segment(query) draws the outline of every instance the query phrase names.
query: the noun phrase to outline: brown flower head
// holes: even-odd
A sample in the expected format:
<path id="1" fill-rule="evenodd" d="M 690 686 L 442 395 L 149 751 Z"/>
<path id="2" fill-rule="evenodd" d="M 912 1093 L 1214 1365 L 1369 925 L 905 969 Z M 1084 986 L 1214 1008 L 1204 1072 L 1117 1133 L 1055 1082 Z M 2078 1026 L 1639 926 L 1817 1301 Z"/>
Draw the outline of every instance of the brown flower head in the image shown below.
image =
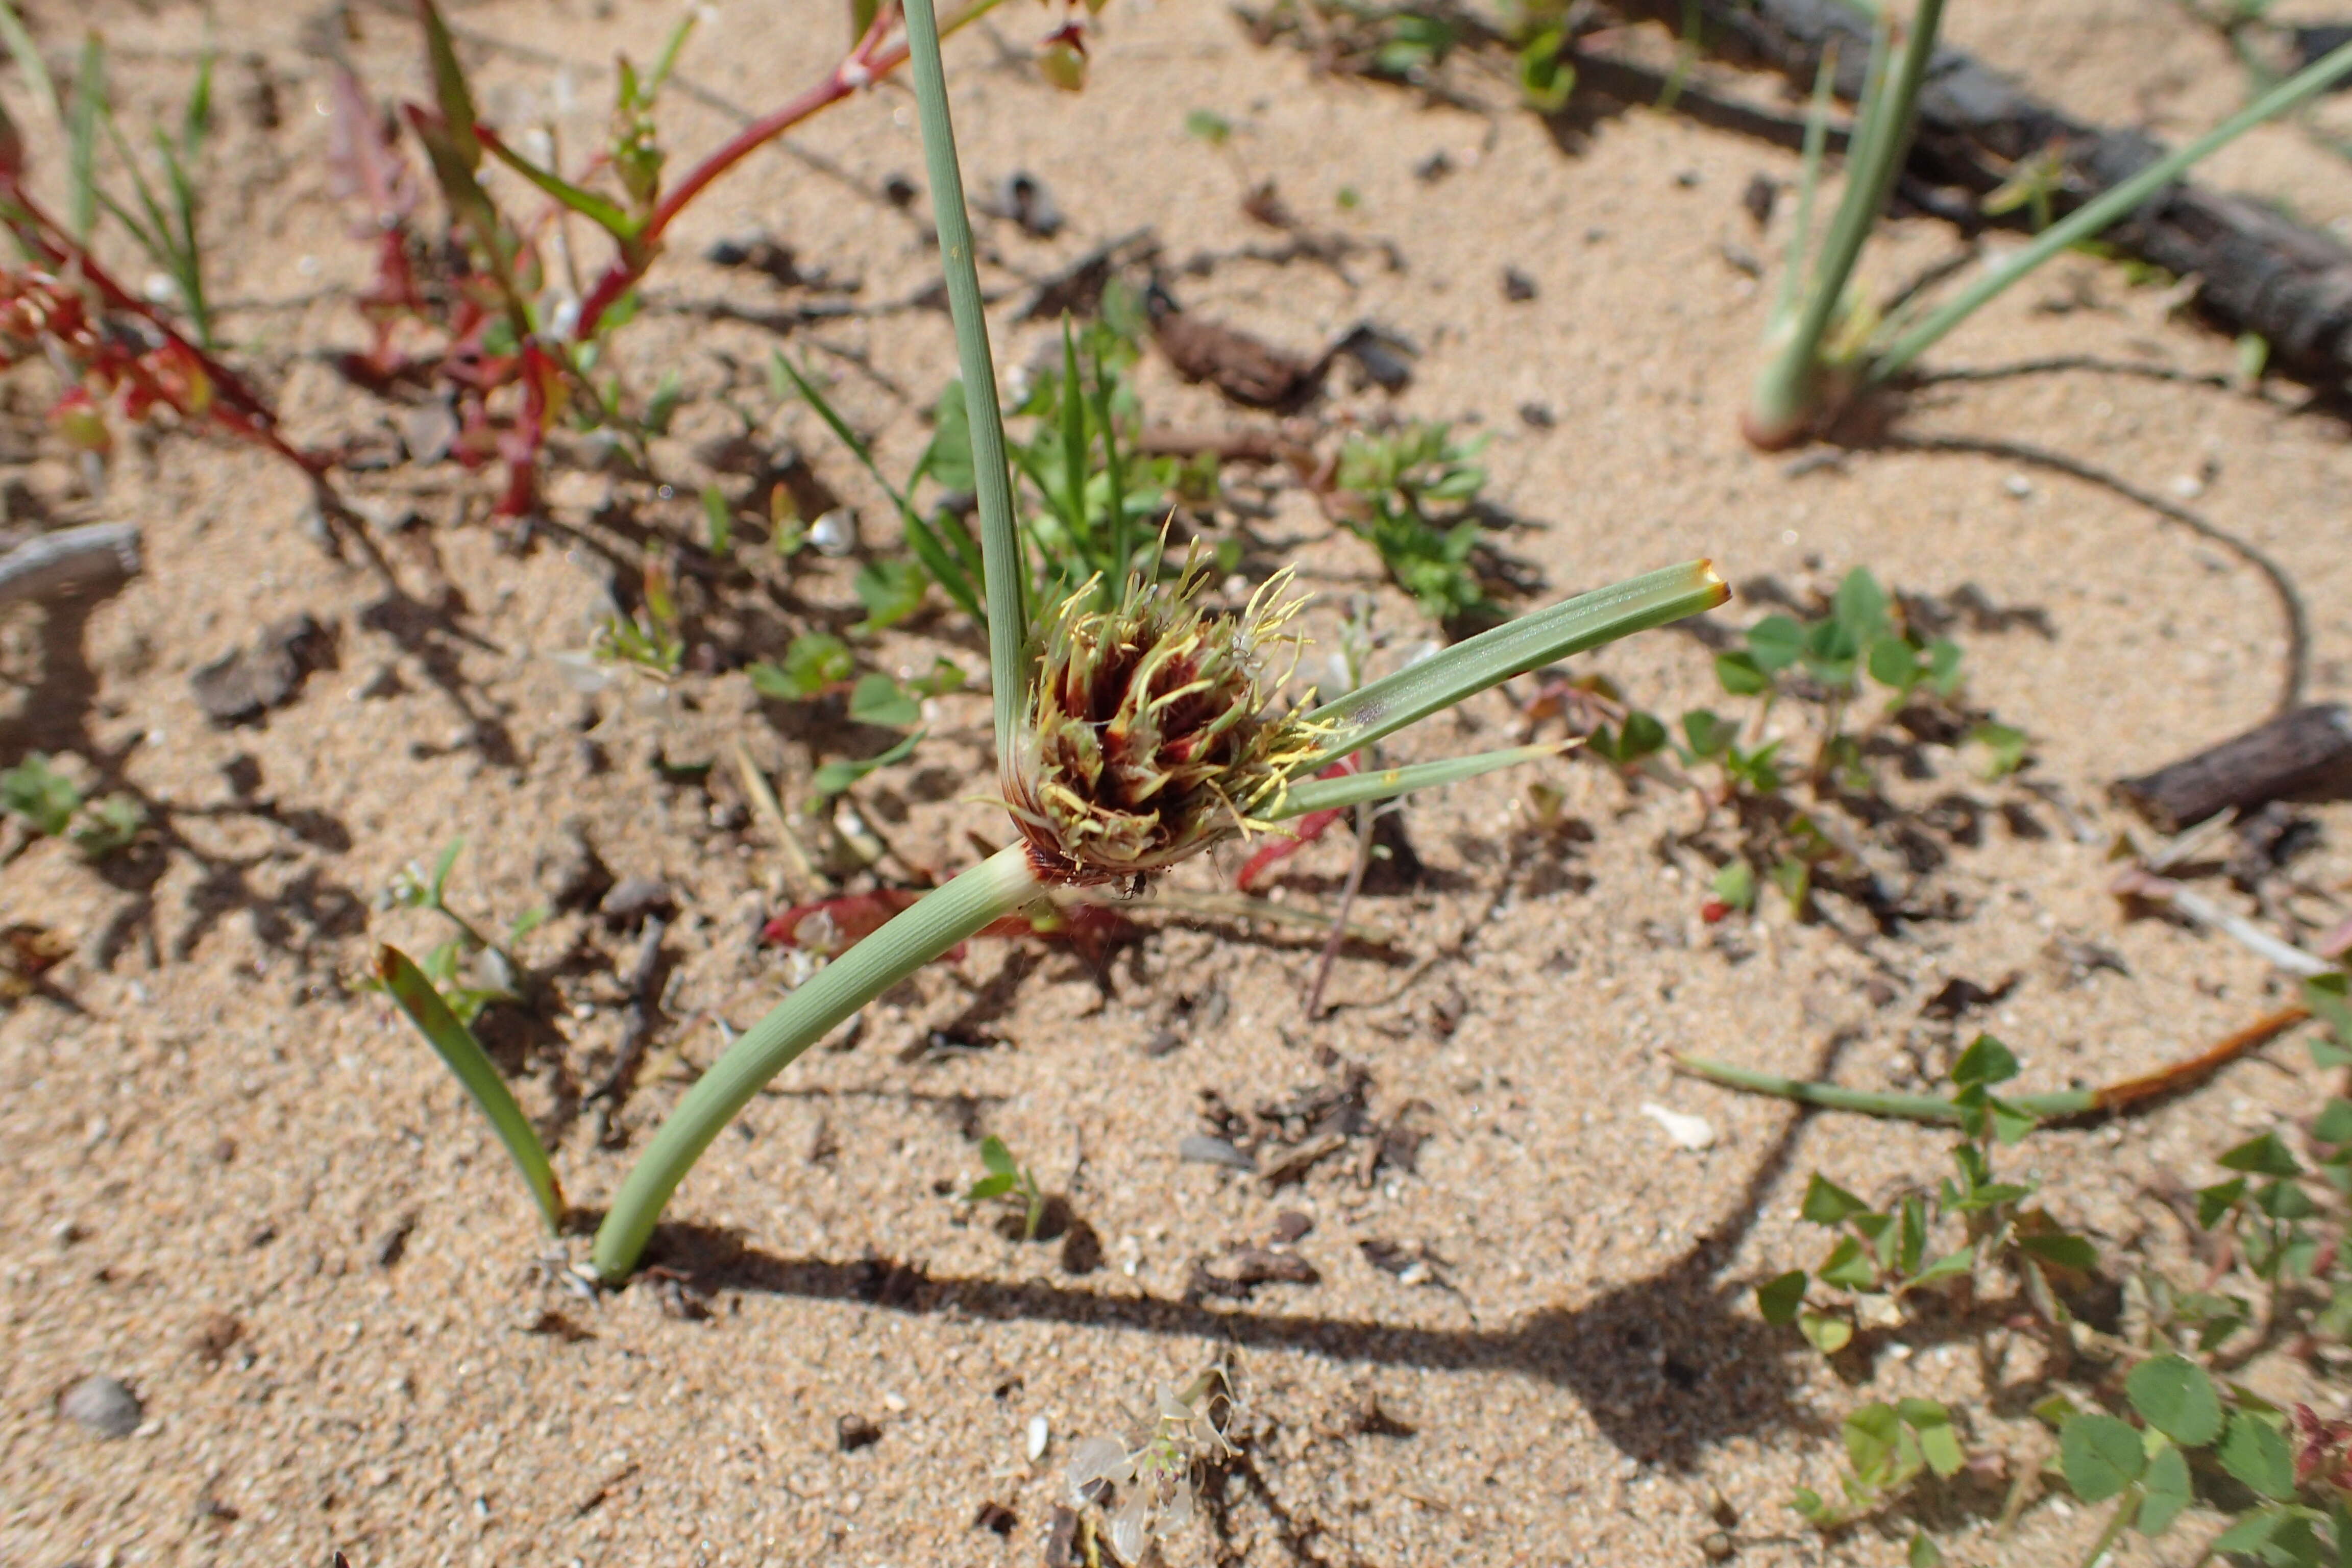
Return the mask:
<path id="1" fill-rule="evenodd" d="M 1041 653 L 1013 756 L 1005 760 L 1003 783 L 1006 802 L 1045 876 L 1075 886 L 1128 879 L 1165 868 L 1229 835 L 1263 825 L 1259 816 L 1279 799 L 1292 770 L 1318 751 L 1317 731 L 1296 717 L 1268 717 L 1265 711 L 1278 679 L 1265 674 L 1263 653 L 1290 639 L 1280 631 L 1299 604 L 1285 597 L 1286 573 L 1266 583 L 1240 615 L 1213 614 L 1199 604 L 1211 568 L 1196 550 L 1174 583 L 1130 584 L 1123 602 L 1112 608 L 1094 608 L 1091 583 L 1051 612 L 1043 624 Z"/>

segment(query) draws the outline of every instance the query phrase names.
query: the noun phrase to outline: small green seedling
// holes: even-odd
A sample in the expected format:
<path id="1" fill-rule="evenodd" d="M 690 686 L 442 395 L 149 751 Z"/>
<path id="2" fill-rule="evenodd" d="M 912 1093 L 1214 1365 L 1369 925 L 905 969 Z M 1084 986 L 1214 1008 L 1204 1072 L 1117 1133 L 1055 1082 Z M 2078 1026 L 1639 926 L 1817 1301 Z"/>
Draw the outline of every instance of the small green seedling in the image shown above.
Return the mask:
<path id="1" fill-rule="evenodd" d="M 14 767 L 0 773 L 0 809 L 24 821 L 32 831 L 46 837 L 64 835 L 82 805 L 82 791 L 67 776 L 52 767 L 46 753 L 33 752 Z"/>
<path id="2" fill-rule="evenodd" d="M 665 560 L 648 559 L 643 574 L 643 596 L 640 607 L 631 615 L 610 615 L 598 630 L 591 650 L 600 661 L 623 665 L 664 682 L 676 677 L 683 666 L 684 646 L 670 567 Z"/>
<path id="3" fill-rule="evenodd" d="M 2090 1242 L 2065 1232 L 2039 1209 L 2023 1208 L 2035 1185 L 1995 1179 L 1992 1151 L 2019 1142 L 2038 1124 L 2032 1109 L 1991 1092 L 2018 1071 L 2016 1058 L 1996 1038 L 1980 1034 L 1951 1067 L 1948 1110 L 1964 1136 L 1952 1151 L 1955 1172 L 1932 1194 L 1912 1194 L 1880 1210 L 1816 1172 L 1810 1180 L 1801 1208 L 1803 1218 L 1839 1236 L 1830 1253 L 1811 1273 L 1790 1269 L 1758 1289 L 1759 1308 L 1769 1322 L 1794 1323 L 1822 1354 L 1834 1354 L 1851 1343 L 1859 1327 L 1896 1327 L 1907 1320 L 1906 1299 L 1921 1290 L 1944 1289 L 1987 1268 L 2016 1262 L 2033 1282 L 2050 1268 L 2088 1273 L 2097 1262 Z M 2037 1296 L 2051 1300 L 2045 1282 Z"/>
<path id="4" fill-rule="evenodd" d="M 1949 1409 L 1937 1401 L 1907 1397 L 1896 1403 L 1874 1402 L 1850 1413 L 1841 1426 L 1849 1468 L 1841 1478 L 1843 1500 L 1832 1503 L 1809 1488 L 1797 1489 L 1790 1504 L 1818 1530 L 1832 1531 L 1895 1504 L 1927 1472 L 1946 1480 L 1960 1472 L 1968 1458 Z M 1923 1558 L 1919 1544 L 1928 1538 L 1917 1534 L 1909 1554 L 1915 1563 Z"/>
<path id="5" fill-rule="evenodd" d="M 1034 1241 L 1046 1212 L 1046 1201 L 1030 1168 L 1018 1164 L 1003 1140 L 992 1134 L 982 1141 L 980 1151 L 982 1162 L 989 1173 L 972 1182 L 962 1196 L 969 1204 L 1003 1200 L 1022 1215 L 1022 1241 Z"/>
<path id="6" fill-rule="evenodd" d="M 427 951 L 418 967 L 433 983 L 453 1014 L 468 1026 L 493 1003 L 522 1001 L 527 972 L 515 954 L 516 948 L 547 919 L 546 910 L 534 907 L 510 921 L 504 942 L 495 942 L 468 919 L 449 906 L 446 897 L 449 876 L 465 846 L 462 837 L 449 843 L 428 875 L 414 863 L 395 873 L 383 897 L 388 907 L 421 910 L 439 915 L 456 928 L 455 936 Z"/>
<path id="7" fill-rule="evenodd" d="M 1383 435 L 1350 435 L 1340 452 L 1335 479 L 1347 525 L 1373 546 L 1393 580 L 1414 598 L 1424 613 L 1442 623 L 1493 617 L 1496 612 L 1470 562 L 1485 526 L 1471 511 L 1486 480 L 1486 470 L 1476 462 L 1486 438 L 1457 442 L 1445 424 L 1421 424 Z"/>
<path id="8" fill-rule="evenodd" d="M 101 860 L 132 846 L 148 821 L 145 809 L 136 797 L 120 791 L 90 803 L 70 778 L 55 769 L 45 753 L 31 752 L 15 767 L 0 773 L 0 811 L 21 819 L 31 831 L 43 837 L 65 837 L 90 860 Z"/>

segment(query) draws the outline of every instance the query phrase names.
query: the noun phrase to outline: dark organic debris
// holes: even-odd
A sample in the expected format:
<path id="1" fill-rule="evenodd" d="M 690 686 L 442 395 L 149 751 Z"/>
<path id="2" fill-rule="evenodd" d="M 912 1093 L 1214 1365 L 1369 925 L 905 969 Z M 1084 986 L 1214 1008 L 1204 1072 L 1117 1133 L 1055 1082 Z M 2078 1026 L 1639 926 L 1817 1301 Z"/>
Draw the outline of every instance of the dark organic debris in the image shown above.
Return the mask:
<path id="1" fill-rule="evenodd" d="M 973 1528 L 989 1530 L 1001 1536 L 1009 1536 L 1017 1524 L 1018 1517 L 1011 1508 L 992 1500 L 983 1501 L 973 1519 Z"/>
<path id="2" fill-rule="evenodd" d="M 530 1333 L 554 1337 L 567 1343 L 576 1343 L 595 1339 L 593 1332 L 579 1324 L 561 1310 L 551 1308 L 541 1311 L 525 1331 Z"/>
<path id="3" fill-rule="evenodd" d="M 1741 203 L 1759 230 L 1769 225 L 1777 203 L 1779 189 L 1778 182 L 1768 174 L 1759 171 L 1752 174 L 1742 193 Z"/>
<path id="4" fill-rule="evenodd" d="M 143 1419 L 143 1406 L 136 1395 L 121 1382 L 110 1376 L 93 1373 L 79 1381 L 58 1397 L 58 1407 L 59 1414 L 105 1439 L 126 1438 L 137 1430 Z"/>
<path id="5" fill-rule="evenodd" d="M 376 1268 L 389 1269 L 396 1266 L 404 1258 L 408 1240 L 419 1222 L 419 1215 L 413 1212 L 402 1216 L 377 1240 L 372 1249 L 372 1258 Z"/>
<path id="6" fill-rule="evenodd" d="M 216 1311 L 208 1315 L 192 1330 L 188 1341 L 189 1350 L 208 1367 L 218 1367 L 229 1350 L 243 1337 L 244 1325 L 234 1314 L 225 1311 Z"/>
<path id="7" fill-rule="evenodd" d="M 763 234 L 754 234 L 737 238 L 724 238 L 713 243 L 704 253 L 705 259 L 719 267 L 752 270 L 764 274 L 781 286 L 791 287 L 802 281 L 793 249 Z"/>
<path id="8" fill-rule="evenodd" d="M 598 903 L 598 910 L 611 928 L 625 930 L 650 916 L 666 916 L 675 913 L 676 904 L 669 886 L 660 879 L 634 875 L 612 886 Z"/>
<path id="9" fill-rule="evenodd" d="M 983 209 L 996 216 L 1009 218 L 1034 237 L 1048 238 L 1058 233 L 1065 224 L 1064 216 L 1043 180 L 1024 171 L 1017 171 L 1004 178 L 994 204 L 982 204 Z"/>
<path id="10" fill-rule="evenodd" d="M 1534 279 L 1526 273 L 1515 268 L 1506 268 L 1502 275 L 1502 289 L 1505 300 L 1510 302 L 1528 302 L 1536 299 L 1538 289 Z"/>
<path id="11" fill-rule="evenodd" d="M 72 953 L 72 945 L 48 929 L 32 922 L 17 921 L 0 929 L 0 1003 L 10 1003 L 34 994 L 39 988 L 44 974 Z"/>
<path id="12" fill-rule="evenodd" d="M 1080 1515 L 1066 1506 L 1057 1504 L 1053 1510 L 1044 1551 L 1045 1568 L 1083 1568 L 1077 1544 Z"/>
<path id="13" fill-rule="evenodd" d="M 2352 788 L 2352 710 L 2333 703 L 2302 707 L 2168 766 L 2115 783 L 2114 794 L 2163 833 L 2177 833 L 2229 807 L 2248 810 L 2278 799 L 2324 795 L 2336 798 Z"/>
<path id="14" fill-rule="evenodd" d="M 1372 1266 L 1395 1277 L 1402 1285 L 1433 1284 L 1444 1289 L 1452 1288 L 1443 1270 L 1444 1263 L 1424 1244 L 1406 1245 L 1381 1238 L 1367 1238 L 1358 1244 L 1362 1254 Z"/>
<path id="15" fill-rule="evenodd" d="M 1099 1233 L 1087 1221 L 1073 1218 L 1062 1234 L 1059 1264 L 1064 1272 L 1076 1276 L 1092 1274 L 1102 1267 L 1104 1253 Z"/>
<path id="16" fill-rule="evenodd" d="M 2274 802 L 2237 822 L 2227 871 L 2231 882 L 2242 891 L 2252 893 L 2292 861 L 2318 846 L 2322 835 L 2318 821 Z"/>
<path id="17" fill-rule="evenodd" d="M 189 679 L 197 703 L 215 722 L 226 725 L 254 721 L 269 710 L 286 704 L 299 695 L 307 676 L 314 670 L 334 668 L 333 640 L 312 616 L 303 612 L 268 626 L 251 648 L 235 650 L 196 669 Z"/>
<path id="18" fill-rule="evenodd" d="M 1186 1299 L 1196 1301 L 1212 1297 L 1235 1300 L 1248 1300 L 1257 1287 L 1271 1283 L 1313 1285 L 1320 1283 L 1320 1274 L 1307 1259 L 1287 1249 L 1243 1245 L 1215 1260 L 1195 1260 L 1186 1289 Z"/>
<path id="19" fill-rule="evenodd" d="M 861 1415 L 851 1414 L 840 1416 L 835 1424 L 838 1447 L 844 1453 L 859 1451 L 878 1442 L 883 1435 L 881 1428 L 870 1419 Z"/>
<path id="20" fill-rule="evenodd" d="M 1932 1018 L 1955 1019 L 1995 1004 L 2005 998 L 2018 984 L 2020 976 L 2013 973 L 1990 989 L 1964 977 L 1952 977 L 1921 1005 L 1921 1016 Z"/>
<path id="21" fill-rule="evenodd" d="M 1184 311 L 1160 289 L 1153 289 L 1150 298 L 1153 338 L 1173 368 L 1185 381 L 1210 384 L 1232 401 L 1250 407 L 1275 408 L 1293 405 L 1315 391 L 1318 367 L 1304 359 L 1228 325 Z"/>

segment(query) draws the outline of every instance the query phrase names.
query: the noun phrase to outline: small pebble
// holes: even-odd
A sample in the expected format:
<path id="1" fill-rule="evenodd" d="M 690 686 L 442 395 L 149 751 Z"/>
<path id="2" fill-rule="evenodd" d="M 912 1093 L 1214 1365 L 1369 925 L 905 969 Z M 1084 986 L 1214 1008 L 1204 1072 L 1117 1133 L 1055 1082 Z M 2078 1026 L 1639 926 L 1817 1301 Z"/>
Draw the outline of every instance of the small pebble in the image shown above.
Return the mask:
<path id="1" fill-rule="evenodd" d="M 142 1402 L 120 1381 L 102 1374 L 92 1374 L 77 1383 L 58 1399 L 59 1413 L 103 1438 L 117 1439 L 127 1437 L 138 1429 L 144 1416 Z"/>
<path id="2" fill-rule="evenodd" d="M 856 549 L 858 536 L 855 513 L 845 507 L 836 507 L 823 513 L 810 525 L 809 535 L 811 542 L 822 555 L 836 558 L 845 556 Z"/>
<path id="3" fill-rule="evenodd" d="M 1700 1542 L 1701 1553 L 1708 1563 L 1723 1563 L 1735 1555 L 1736 1548 L 1729 1536 L 1724 1531 L 1710 1531 Z"/>
<path id="4" fill-rule="evenodd" d="M 2021 500 L 2029 498 L 2032 493 L 2032 482 L 2023 475 L 2012 473 L 2003 479 L 2003 489 L 2013 498 Z"/>
<path id="5" fill-rule="evenodd" d="M 1711 1124 L 1702 1117 L 1675 1111 L 1654 1103 L 1644 1102 L 1639 1108 L 1639 1112 L 1657 1122 L 1677 1147 L 1693 1152 L 1702 1152 L 1713 1146 L 1716 1135 Z"/>
<path id="6" fill-rule="evenodd" d="M 1181 1047 L 1183 1043 L 1181 1037 L 1173 1030 L 1163 1028 L 1156 1031 L 1142 1043 L 1140 1052 L 1148 1058 L 1160 1058 L 1171 1054 Z"/>
<path id="7" fill-rule="evenodd" d="M 1180 1159 L 1190 1162 L 1219 1164 L 1240 1170 L 1255 1170 L 1255 1159 L 1225 1140 L 1204 1134 L 1192 1134 L 1180 1141 L 1178 1151 Z"/>
<path id="8" fill-rule="evenodd" d="M 626 926 L 647 915 L 669 911 L 675 909 L 673 897 L 667 884 L 659 879 L 640 876 L 627 878 L 612 886 L 598 903 L 599 911 L 610 923 Z"/>
<path id="9" fill-rule="evenodd" d="M 1509 302 L 1525 302 L 1532 300 L 1537 297 L 1538 288 L 1534 279 L 1514 268 L 1505 269 L 1502 275 L 1502 286 L 1504 297 Z"/>
<path id="10" fill-rule="evenodd" d="M 883 1435 L 880 1427 L 864 1415 L 847 1415 L 838 1418 L 836 1425 L 838 1446 L 843 1452 L 855 1452 L 876 1444 Z"/>
<path id="11" fill-rule="evenodd" d="M 1029 1460 L 1034 1462 L 1042 1458 L 1046 1452 L 1050 1442 L 1050 1430 L 1047 1419 L 1043 1414 L 1031 1416 L 1026 1427 L 1026 1453 Z"/>

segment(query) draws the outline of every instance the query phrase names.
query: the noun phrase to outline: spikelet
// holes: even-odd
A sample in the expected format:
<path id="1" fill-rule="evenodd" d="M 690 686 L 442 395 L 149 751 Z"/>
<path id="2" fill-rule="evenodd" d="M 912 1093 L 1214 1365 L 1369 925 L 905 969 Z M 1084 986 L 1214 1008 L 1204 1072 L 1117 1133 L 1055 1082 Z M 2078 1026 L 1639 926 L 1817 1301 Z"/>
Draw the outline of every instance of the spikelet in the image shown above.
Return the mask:
<path id="1" fill-rule="evenodd" d="M 1222 838 L 1267 826 L 1261 817 L 1279 803 L 1292 773 L 1318 751 L 1318 731 L 1295 716 L 1271 717 L 1266 711 L 1283 679 L 1265 668 L 1269 650 L 1287 647 L 1296 658 L 1297 638 L 1283 629 L 1300 605 L 1285 570 L 1265 584 L 1238 616 L 1212 613 L 1200 604 L 1212 568 L 1196 547 L 1172 583 L 1131 581 L 1116 608 L 1095 608 L 1091 582 L 1043 617 L 1039 661 L 1002 782 L 1004 798 L 1045 878 L 1073 886 L 1138 878 L 1173 865 Z"/>

